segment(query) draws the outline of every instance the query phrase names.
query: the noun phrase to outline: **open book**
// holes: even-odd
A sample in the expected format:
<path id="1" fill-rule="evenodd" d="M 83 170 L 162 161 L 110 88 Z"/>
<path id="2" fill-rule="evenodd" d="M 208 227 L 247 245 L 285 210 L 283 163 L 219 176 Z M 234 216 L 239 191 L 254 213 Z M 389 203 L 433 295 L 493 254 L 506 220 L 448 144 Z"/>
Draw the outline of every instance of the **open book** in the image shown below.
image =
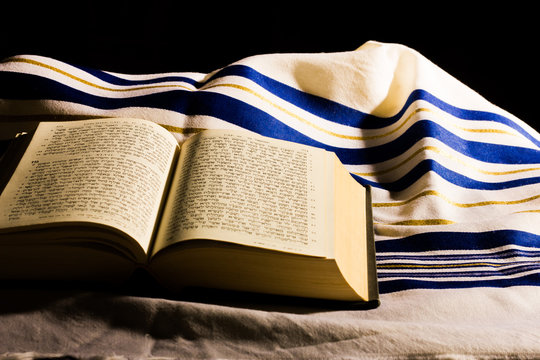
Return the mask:
<path id="1" fill-rule="evenodd" d="M 144 267 L 164 286 L 174 291 L 190 286 L 215 288 L 337 300 L 370 301 L 378 298 L 369 191 L 354 180 L 333 153 L 317 148 L 269 138 L 243 130 L 206 130 L 193 135 L 180 146 L 172 134 L 153 122 L 136 119 L 107 118 L 64 122 L 43 122 L 37 127 L 0 195 L 0 278 L 5 279 L 59 279 L 99 281 L 115 281 L 125 279 L 138 267 Z"/>

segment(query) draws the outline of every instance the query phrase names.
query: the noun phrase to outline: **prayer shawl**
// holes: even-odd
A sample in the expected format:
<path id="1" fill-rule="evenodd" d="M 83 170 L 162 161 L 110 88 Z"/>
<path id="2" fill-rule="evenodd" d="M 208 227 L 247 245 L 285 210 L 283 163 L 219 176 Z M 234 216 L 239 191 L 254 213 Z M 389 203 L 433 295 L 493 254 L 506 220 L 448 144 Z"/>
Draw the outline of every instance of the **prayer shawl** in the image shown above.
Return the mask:
<path id="1" fill-rule="evenodd" d="M 90 319 L 66 320 L 77 302 L 87 309 L 92 297 L 73 294 L 64 310 L 55 305 L 27 312 L 28 322 L 39 318 L 42 337 L 37 343 L 22 334 L 10 336 L 15 346 L 5 339 L 9 330 L 0 326 L 0 354 L 41 353 L 88 356 L 235 358 L 395 358 L 438 354 L 453 358 L 513 357 L 530 359 L 540 355 L 540 135 L 523 121 L 491 103 L 414 50 L 398 44 L 368 42 L 354 51 L 335 53 L 259 55 L 243 59 L 208 74 L 188 72 L 129 75 L 82 67 L 46 57 L 23 55 L 5 59 L 0 66 L 0 126 L 24 125 L 29 120 L 98 117 L 133 117 L 151 120 L 171 131 L 180 142 L 201 129 L 244 128 L 264 135 L 319 147 L 335 152 L 357 182 L 371 186 L 381 306 L 367 311 L 327 310 L 301 314 L 270 309 L 253 309 L 168 300 L 129 298 L 133 308 L 143 308 L 157 323 L 156 314 L 168 311 L 184 324 L 158 335 L 150 331 L 112 332 L 105 316 Z M 20 313 L 5 311 L 2 315 L 12 330 L 28 330 L 29 325 Z M 84 337 L 83 321 L 91 321 L 94 330 L 112 336 Z M 80 334 L 58 347 L 58 332 Z M 106 303 L 122 313 L 118 298 L 106 297 Z M 250 322 L 252 332 L 237 327 Z M 58 322 L 49 326 L 43 319 L 50 317 Z M 13 300 L 21 294 L 8 294 Z"/>

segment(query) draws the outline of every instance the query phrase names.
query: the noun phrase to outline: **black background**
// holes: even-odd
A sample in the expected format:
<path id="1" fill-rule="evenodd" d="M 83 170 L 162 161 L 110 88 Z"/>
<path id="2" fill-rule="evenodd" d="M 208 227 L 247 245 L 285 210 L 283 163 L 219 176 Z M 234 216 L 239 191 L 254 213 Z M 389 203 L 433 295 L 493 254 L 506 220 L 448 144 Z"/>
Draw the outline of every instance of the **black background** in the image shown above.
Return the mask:
<path id="1" fill-rule="evenodd" d="M 368 40 L 401 43 L 417 50 L 440 67 L 497 105 L 512 113 L 537 129 L 539 121 L 537 114 L 538 73 L 537 46 L 538 20 L 532 6 L 518 7 L 505 1 L 503 6 L 470 2 L 466 4 L 438 2 L 356 2 L 348 5 L 331 2 L 315 4 L 254 2 L 240 5 L 184 2 L 180 1 L 111 1 L 39 2 L 12 2 L 2 10 L 0 26 L 0 58 L 20 54 L 38 54 L 81 65 L 123 73 L 154 73 L 168 71 L 210 72 L 247 56 L 269 53 L 353 51 Z"/>

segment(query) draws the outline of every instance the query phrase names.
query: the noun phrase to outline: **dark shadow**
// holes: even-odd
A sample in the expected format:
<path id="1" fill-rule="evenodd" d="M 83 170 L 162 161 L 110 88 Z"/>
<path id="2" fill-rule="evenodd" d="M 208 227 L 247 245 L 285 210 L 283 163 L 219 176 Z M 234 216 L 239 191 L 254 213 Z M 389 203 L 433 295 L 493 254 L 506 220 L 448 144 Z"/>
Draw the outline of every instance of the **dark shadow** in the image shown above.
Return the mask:
<path id="1" fill-rule="evenodd" d="M 79 298 L 84 299 L 85 307 L 92 303 L 100 304 L 94 310 L 97 316 L 101 311 L 103 302 L 126 303 L 131 299 L 135 303 L 147 299 L 164 300 L 183 303 L 196 303 L 264 311 L 300 314 L 345 310 L 368 310 L 378 307 L 379 302 L 348 302 L 264 294 L 216 289 L 196 288 L 187 288 L 179 293 L 173 293 L 160 286 L 152 276 L 143 269 L 138 269 L 127 282 L 115 285 L 108 284 L 55 281 L 0 281 L 0 314 L 30 312 L 52 306 L 70 298 Z M 109 310 L 103 314 L 109 314 Z"/>

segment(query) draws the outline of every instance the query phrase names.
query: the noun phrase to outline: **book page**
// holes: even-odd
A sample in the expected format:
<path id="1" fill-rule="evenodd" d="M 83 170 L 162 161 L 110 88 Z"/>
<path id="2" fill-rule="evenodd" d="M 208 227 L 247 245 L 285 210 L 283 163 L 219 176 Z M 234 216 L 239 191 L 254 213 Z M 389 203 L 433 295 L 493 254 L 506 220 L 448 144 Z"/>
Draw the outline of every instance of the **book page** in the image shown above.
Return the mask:
<path id="1" fill-rule="evenodd" d="M 268 138 L 247 131 L 209 130 L 192 137 L 182 147 L 178 169 L 172 182 L 170 197 L 165 208 L 155 247 L 155 251 L 177 242 L 192 239 L 212 239 L 282 251 L 317 256 L 327 256 L 329 247 L 328 235 L 332 230 L 329 222 L 334 218 L 326 216 L 333 188 L 328 183 L 333 178 L 326 167 L 327 152 L 321 149 Z"/>
<path id="2" fill-rule="evenodd" d="M 151 122 L 131 119 L 98 119 L 92 120 L 61 122 L 41 122 L 30 144 L 13 175 L 0 197 L 0 228 L 5 228 L 66 221 L 90 221 L 114 227 L 126 233 L 138 241 L 146 251 L 149 245 L 173 158 L 178 145 L 176 141 L 166 130 Z"/>

